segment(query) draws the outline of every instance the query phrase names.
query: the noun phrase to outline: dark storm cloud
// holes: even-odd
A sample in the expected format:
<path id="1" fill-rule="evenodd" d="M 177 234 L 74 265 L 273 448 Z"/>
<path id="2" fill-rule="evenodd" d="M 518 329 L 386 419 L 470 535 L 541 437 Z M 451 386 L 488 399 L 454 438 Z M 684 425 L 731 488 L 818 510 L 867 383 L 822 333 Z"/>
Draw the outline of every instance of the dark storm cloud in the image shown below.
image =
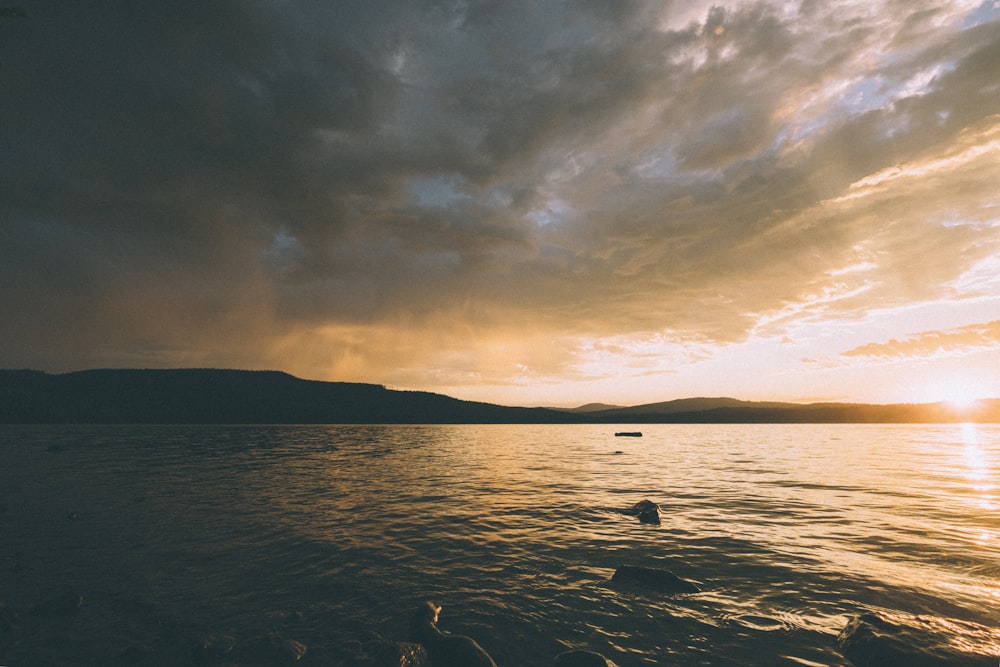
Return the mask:
<path id="1" fill-rule="evenodd" d="M 716 6 L 654 2 L 454 2 L 25 3 L 28 19 L 0 23 L 0 105 L 1 280 L 4 309 L 2 364 L 48 366 L 148 363 L 281 364 L 275 350 L 317 328 L 376 326 L 419 333 L 455 325 L 471 343 L 491 327 L 581 335 L 668 331 L 680 339 L 730 341 L 745 338 L 760 317 L 827 289 L 830 274 L 858 261 L 858 247 L 879 241 L 870 217 L 837 202 L 853 183 L 890 166 L 930 159 L 1000 113 L 996 68 L 1000 44 L 994 15 L 935 3 L 720 3 Z M 943 286 L 988 251 L 969 249 L 968 228 L 925 225 L 918 232 L 900 221 L 890 258 L 877 271 L 897 277 L 917 250 L 950 244 L 961 250 L 936 268 Z M 988 180 L 981 165 L 964 173 L 962 216 L 980 205 Z M 886 280 L 880 303 L 906 299 L 903 279 Z M 903 205 L 879 197 L 873 205 L 905 218 Z M 415 356 L 434 346 L 412 343 Z M 372 359 L 393 342 L 365 352 Z"/>
<path id="2" fill-rule="evenodd" d="M 288 225 L 339 227 L 338 196 L 358 192 L 373 198 L 384 187 L 376 169 L 365 165 L 318 168 L 311 158 L 316 131 L 346 132 L 361 138 L 377 127 L 379 115 L 392 102 L 394 81 L 353 42 L 366 42 L 344 19 L 319 25 L 301 12 L 245 3 L 135 4 L 44 3 L 30 8 L 31 20 L 4 35 L 4 95 L 17 103 L 3 106 L 4 147 L 2 196 L 8 215 L 5 247 L 17 263 L 6 262 L 7 284 L 34 288 L 41 283 L 49 299 L 69 294 L 82 310 L 116 299 L 125 290 L 148 288 L 149 304 L 137 308 L 186 310 L 207 292 L 221 291 L 216 313 L 229 307 L 226 293 L 258 289 L 256 256 L 272 242 L 274 230 Z M 161 298 L 164 284 L 184 293 Z M 36 310 L 22 303 L 26 320 Z M 72 318 L 86 328 L 88 317 Z"/>

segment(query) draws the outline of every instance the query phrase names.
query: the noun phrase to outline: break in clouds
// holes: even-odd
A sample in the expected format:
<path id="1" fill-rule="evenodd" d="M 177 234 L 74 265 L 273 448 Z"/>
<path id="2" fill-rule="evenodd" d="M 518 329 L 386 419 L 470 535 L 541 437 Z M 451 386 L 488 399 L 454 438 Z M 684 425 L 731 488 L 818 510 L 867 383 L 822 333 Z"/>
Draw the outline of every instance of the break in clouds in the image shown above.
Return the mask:
<path id="1" fill-rule="evenodd" d="M 1000 180 L 1000 12 L 995 2 L 464 2 L 365 2 L 23 3 L 25 17 L 0 21 L 0 211 L 0 365 L 62 370 L 107 365 L 272 367 L 314 377 L 398 382 L 420 387 L 585 373 L 579 356 L 591 339 L 671 341 L 682 347 L 739 342 L 756 333 L 782 337 L 797 323 L 861 317 L 869 310 L 925 301 L 973 299 L 996 290 L 998 247 L 996 185 Z"/>

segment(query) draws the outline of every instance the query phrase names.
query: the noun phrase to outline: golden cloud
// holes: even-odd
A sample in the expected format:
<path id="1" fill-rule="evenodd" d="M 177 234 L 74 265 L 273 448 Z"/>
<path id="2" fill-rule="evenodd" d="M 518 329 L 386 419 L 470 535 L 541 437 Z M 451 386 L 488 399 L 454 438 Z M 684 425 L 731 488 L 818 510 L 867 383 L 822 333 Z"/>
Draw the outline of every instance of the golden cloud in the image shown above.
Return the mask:
<path id="1" fill-rule="evenodd" d="M 887 342 L 866 344 L 847 351 L 841 354 L 852 357 L 905 358 L 924 358 L 959 353 L 966 353 L 974 350 L 1000 348 L 1000 319 L 991 322 L 971 325 L 949 330 L 939 330 L 925 331 L 903 339 L 891 339 Z"/>

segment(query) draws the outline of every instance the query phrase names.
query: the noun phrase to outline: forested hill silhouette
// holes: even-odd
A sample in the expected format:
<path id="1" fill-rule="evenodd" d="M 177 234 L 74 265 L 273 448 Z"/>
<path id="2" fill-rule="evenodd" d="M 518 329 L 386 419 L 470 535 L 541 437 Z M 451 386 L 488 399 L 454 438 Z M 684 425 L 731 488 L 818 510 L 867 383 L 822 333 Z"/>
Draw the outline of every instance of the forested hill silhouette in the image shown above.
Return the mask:
<path id="1" fill-rule="evenodd" d="M 1000 422 L 1000 400 L 982 401 L 971 409 L 959 410 L 944 403 L 879 405 L 836 403 L 807 404 L 750 402 L 729 398 L 695 398 L 628 407 L 589 405 L 580 410 L 512 407 L 461 400 L 430 392 L 392 390 L 373 384 L 303 380 L 283 372 L 203 369 L 148 370 L 118 369 L 52 374 L 29 370 L 0 370 L 0 423 L 446 423 L 887 423 Z"/>
<path id="2" fill-rule="evenodd" d="M 382 385 L 304 380 L 282 372 L 202 369 L 178 369 L 174 370 L 92 370 L 53 375 L 35 371 L 0 371 L 0 422 L 5 423 L 557 423 L 572 421 L 571 417 L 543 408 L 514 408 L 462 400 L 426 392 L 388 390 Z"/>

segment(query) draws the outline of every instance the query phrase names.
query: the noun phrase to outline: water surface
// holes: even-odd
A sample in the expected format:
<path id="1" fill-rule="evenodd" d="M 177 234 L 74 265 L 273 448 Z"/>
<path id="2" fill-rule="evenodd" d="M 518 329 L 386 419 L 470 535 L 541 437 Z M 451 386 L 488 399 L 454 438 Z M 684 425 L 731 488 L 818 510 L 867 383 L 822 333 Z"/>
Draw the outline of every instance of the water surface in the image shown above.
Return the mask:
<path id="1" fill-rule="evenodd" d="M 952 629 L 957 644 L 991 656 L 1000 651 L 1000 499 L 1000 427 L 993 425 L 629 425 L 393 426 L 8 426 L 0 428 L 0 571 L 4 572 L 0 599 L 12 609 L 24 609 L 63 589 L 79 590 L 89 602 L 72 626 L 53 630 L 55 641 L 30 633 L 4 649 L 17 659 L 42 654 L 51 664 L 75 664 L 116 651 L 153 665 L 185 631 L 240 637 L 291 637 L 311 648 L 301 664 L 348 664 L 357 644 L 373 636 L 404 640 L 409 611 L 424 598 L 443 604 L 442 627 L 473 636 L 504 666 L 548 665 L 561 649 L 584 648 L 601 652 L 622 665 L 849 665 L 834 640 L 852 614 L 873 610 L 902 623 L 928 623 Z M 662 567 L 699 584 L 702 593 L 673 596 L 611 585 L 610 577 L 620 564 Z M 618 512 L 644 498 L 661 505 L 661 526 L 646 526 Z M 614 438 L 615 430 L 643 430 L 644 438 Z"/>

